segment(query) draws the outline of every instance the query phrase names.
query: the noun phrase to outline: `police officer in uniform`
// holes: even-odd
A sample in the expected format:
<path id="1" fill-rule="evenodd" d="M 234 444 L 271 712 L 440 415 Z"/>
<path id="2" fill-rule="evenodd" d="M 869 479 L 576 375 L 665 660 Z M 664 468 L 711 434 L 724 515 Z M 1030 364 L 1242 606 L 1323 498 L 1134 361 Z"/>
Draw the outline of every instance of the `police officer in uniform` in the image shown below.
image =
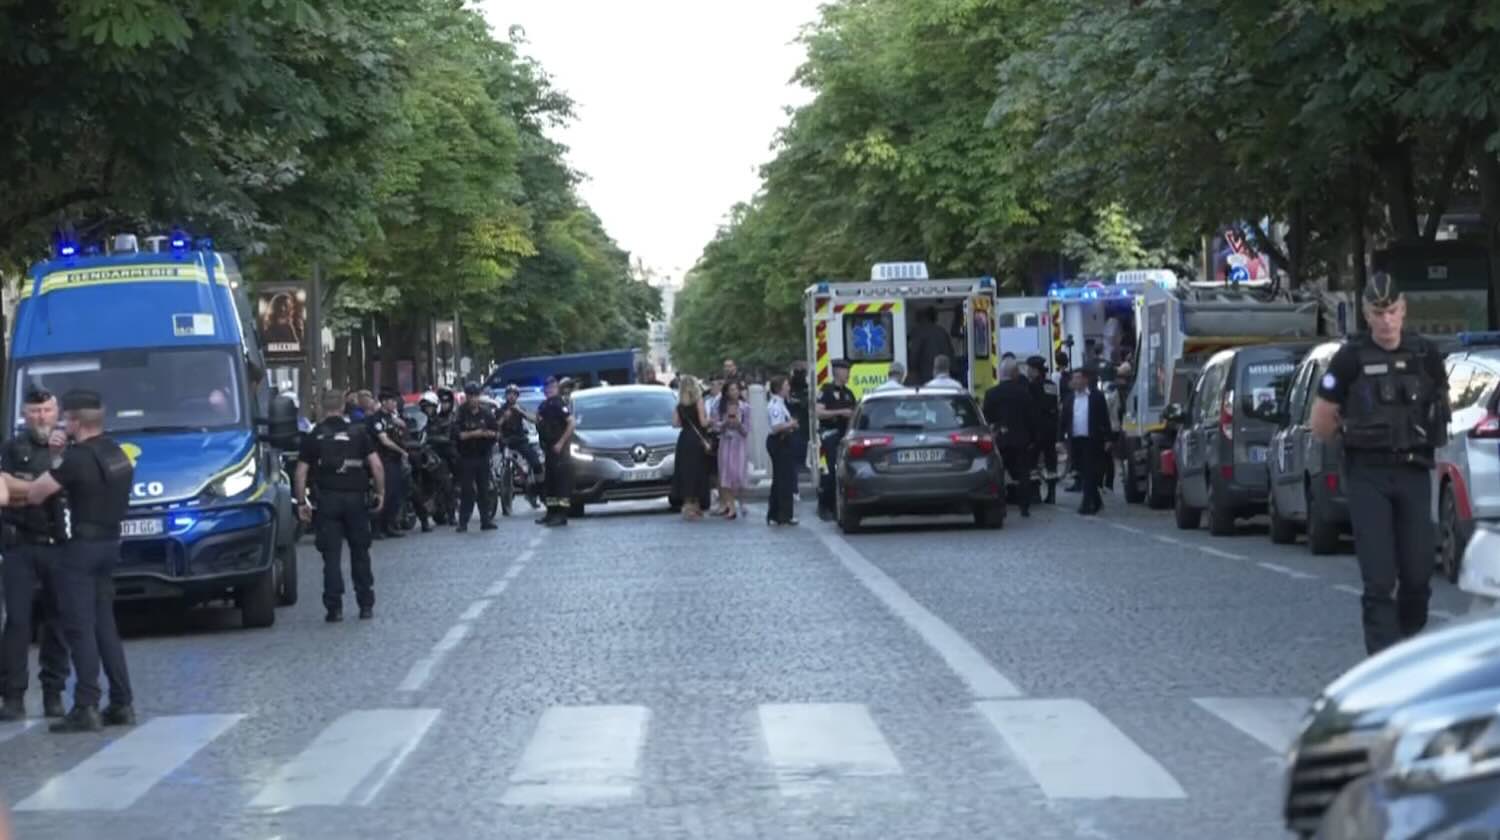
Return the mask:
<path id="1" fill-rule="evenodd" d="M 1045 504 L 1055 504 L 1056 488 L 1058 477 L 1057 433 L 1059 426 L 1059 393 L 1057 384 L 1048 376 L 1046 362 L 1042 355 L 1028 357 L 1026 370 L 1033 401 L 1037 411 L 1038 433 L 1034 445 L 1035 454 L 1032 461 L 1034 481 L 1039 492 L 1041 481 L 1046 483 Z"/>
<path id="2" fill-rule="evenodd" d="M 540 456 L 530 442 L 525 423 L 537 424 L 537 418 L 525 410 L 518 402 L 520 391 L 518 386 L 511 384 L 506 388 L 504 405 L 501 410 L 499 421 L 501 439 L 507 448 L 520 453 L 528 465 L 530 472 L 530 481 L 534 485 L 541 480 L 543 470 Z"/>
<path id="3" fill-rule="evenodd" d="M 477 383 L 471 382 L 464 386 L 465 403 L 458 409 L 453 426 L 453 438 L 459 454 L 460 464 L 458 477 L 460 489 L 460 505 L 457 531 L 466 533 L 470 517 L 478 500 L 482 530 L 493 530 L 497 527 L 492 519 L 496 507 L 493 497 L 494 489 L 491 482 L 491 458 L 500 433 L 499 421 L 492 410 L 480 400 L 481 388 Z"/>
<path id="4" fill-rule="evenodd" d="M 0 708 L 0 723 L 25 718 L 24 695 L 27 689 L 33 605 L 40 609 L 40 680 L 43 692 L 43 715 L 54 718 L 64 715 L 62 695 L 71 668 L 56 610 L 51 574 L 59 561 L 60 545 L 54 536 L 62 518 L 62 497 L 56 495 L 42 505 L 27 505 L 23 488 L 18 482 L 13 502 L 3 510 L 3 571 L 6 615 L 3 648 L 0 652 L 0 688 L 5 703 Z M 0 452 L 0 470 L 23 482 L 31 481 L 60 464 L 67 436 L 55 428 L 58 417 L 57 400 L 45 390 L 31 389 L 25 396 L 24 410 L 25 425 Z"/>
<path id="5" fill-rule="evenodd" d="M 343 542 L 350 546 L 350 571 L 361 619 L 373 618 L 374 597 L 370 552 L 371 536 L 371 509 L 380 510 L 385 499 L 384 465 L 363 425 L 352 423 L 340 413 L 341 399 L 330 391 L 323 396 L 324 419 L 303 439 L 293 480 L 299 515 L 305 522 L 314 522 L 313 512 L 306 499 L 309 475 L 315 484 L 319 506 L 316 513 L 316 545 L 323 559 L 325 620 L 331 623 L 342 620 L 344 585 L 341 559 Z M 366 498 L 373 482 L 374 492 L 373 506 Z"/>
<path id="6" fill-rule="evenodd" d="M 1001 453 L 1003 465 L 1017 489 L 1017 503 L 1023 517 L 1028 517 L 1033 494 L 1030 475 L 1034 443 L 1037 438 L 1037 412 L 1028 383 L 1019 375 L 1015 361 L 1009 358 L 1001 363 L 999 371 L 1000 381 L 985 393 L 982 408 L 985 420 L 994 432 L 997 447 Z"/>
<path id="7" fill-rule="evenodd" d="M 573 486 L 573 473 L 569 446 L 576 425 L 571 406 L 562 394 L 557 379 L 548 378 L 545 388 L 546 399 L 538 409 L 538 431 L 544 451 L 545 463 L 544 495 L 547 513 L 536 522 L 551 527 L 563 526 L 567 524 Z"/>
<path id="8" fill-rule="evenodd" d="M 39 506 L 65 490 L 66 510 L 56 536 L 63 541 L 53 581 L 64 636 L 72 658 L 76 678 L 73 709 L 49 728 L 54 732 L 98 731 L 104 725 L 119 726 L 134 725 L 133 697 L 123 645 L 115 623 L 113 571 L 120 553 L 121 524 L 127 511 L 134 473 L 133 463 L 120 446 L 104 434 L 104 410 L 98 393 L 74 390 L 63 397 L 62 406 L 73 444 L 64 451 L 60 464 L 27 485 L 27 503 Z M 101 713 L 98 708 L 101 695 L 98 680 L 101 664 L 109 683 L 110 705 Z"/>
<path id="9" fill-rule="evenodd" d="M 821 476 L 818 497 L 818 516 L 825 521 L 834 519 L 836 508 L 836 475 L 838 447 L 848 430 L 850 421 L 857 403 L 854 393 L 847 386 L 851 367 L 847 360 L 839 359 L 831 363 L 832 380 L 820 389 L 816 410 L 819 426 L 820 450 L 826 462 L 826 472 Z"/>
<path id="10" fill-rule="evenodd" d="M 1341 430 L 1347 479 L 1346 490 L 1363 583 L 1363 626 L 1367 651 L 1372 655 L 1422 630 L 1427 620 L 1436 539 L 1430 513 L 1434 450 L 1445 442 L 1449 410 L 1444 363 L 1440 350 L 1421 336 L 1403 332 L 1406 303 L 1390 275 L 1376 272 L 1365 289 L 1363 310 L 1368 332 L 1350 340 L 1334 355 L 1317 391 L 1311 422 L 1315 435 L 1327 441 Z"/>
<path id="11" fill-rule="evenodd" d="M 400 394 L 391 390 L 381 391 L 379 410 L 367 416 L 366 423 L 376 451 L 382 461 L 384 469 L 386 494 L 372 534 L 375 539 L 398 538 L 406 536 L 397 526 L 405 492 L 403 466 L 408 463 L 408 454 L 400 444 L 404 424 L 399 415 Z"/>

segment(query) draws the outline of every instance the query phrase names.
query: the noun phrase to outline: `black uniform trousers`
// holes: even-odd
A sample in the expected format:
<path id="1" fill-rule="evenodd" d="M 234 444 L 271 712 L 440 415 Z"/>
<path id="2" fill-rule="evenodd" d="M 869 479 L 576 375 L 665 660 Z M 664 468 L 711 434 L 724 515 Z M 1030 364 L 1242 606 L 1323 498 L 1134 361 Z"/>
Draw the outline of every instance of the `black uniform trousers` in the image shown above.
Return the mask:
<path id="1" fill-rule="evenodd" d="M 384 505 L 379 513 L 379 520 L 377 524 L 380 530 L 388 532 L 398 531 L 398 522 L 407 491 L 402 459 L 398 456 L 389 456 L 383 452 L 380 455 L 383 467 L 385 496 Z"/>
<path id="2" fill-rule="evenodd" d="M 61 549 L 57 546 L 22 543 L 4 549 L 3 578 L 6 620 L 0 658 L 0 695 L 10 698 L 23 696 L 28 686 L 29 654 L 34 614 L 39 620 L 40 628 L 39 679 L 44 693 L 62 693 L 71 668 L 57 609 L 56 592 L 51 580 Z"/>
<path id="3" fill-rule="evenodd" d="M 545 459 L 544 496 L 549 515 L 565 518 L 570 508 L 573 489 L 573 466 L 571 456 L 566 449 L 560 453 L 554 451 L 551 445 L 546 445 L 544 449 Z"/>
<path id="4" fill-rule="evenodd" d="M 350 549 L 350 573 L 358 607 L 373 607 L 375 601 L 370 550 L 372 538 L 371 517 L 364 491 L 326 490 L 319 488 L 315 523 L 316 545 L 323 559 L 323 601 L 326 609 L 341 609 L 345 589 L 342 568 L 342 548 L 346 541 Z"/>
<path id="5" fill-rule="evenodd" d="M 467 526 L 477 501 L 482 523 L 489 524 L 495 511 L 494 489 L 491 479 L 491 453 L 484 454 L 460 454 L 459 480 L 460 500 L 458 523 L 462 526 Z"/>
<path id="6" fill-rule="evenodd" d="M 795 506 L 794 495 L 797 488 L 800 464 L 799 459 L 800 445 L 793 434 L 768 434 L 767 449 L 771 461 L 772 479 L 767 515 L 768 523 L 789 524 L 795 517 Z"/>
<path id="7" fill-rule="evenodd" d="M 1033 448 L 1029 446 L 1011 446 L 999 448 L 1003 466 L 1011 481 L 1017 488 L 1017 499 L 1021 507 L 1028 508 L 1033 500 L 1032 469 Z"/>
<path id="8" fill-rule="evenodd" d="M 1095 513 L 1102 509 L 1102 500 L 1100 492 L 1100 475 L 1104 460 L 1107 456 L 1100 441 L 1086 437 L 1071 437 L 1070 442 L 1071 461 L 1077 472 L 1080 490 L 1083 496 L 1080 512 Z"/>
<path id="9" fill-rule="evenodd" d="M 1363 584 L 1362 617 L 1367 651 L 1372 655 L 1420 632 L 1427 624 L 1431 579 L 1434 570 L 1435 535 L 1431 517 L 1431 469 L 1421 464 L 1372 464 L 1356 455 L 1348 458 L 1346 486 L 1352 527 Z"/>
<path id="10" fill-rule="evenodd" d="M 834 430 L 820 433 L 821 452 L 826 462 L 827 471 L 820 476 L 818 498 L 819 512 L 831 514 L 836 513 L 837 475 L 837 458 L 840 445 L 846 432 Z"/>
<path id="11" fill-rule="evenodd" d="M 101 665 L 109 683 L 110 704 L 120 706 L 132 705 L 133 698 L 122 642 L 115 620 L 113 571 L 120 553 L 120 540 L 74 540 L 60 547 L 53 581 L 65 640 L 70 652 L 75 674 L 74 707 L 97 708 L 102 695 L 98 680 Z"/>

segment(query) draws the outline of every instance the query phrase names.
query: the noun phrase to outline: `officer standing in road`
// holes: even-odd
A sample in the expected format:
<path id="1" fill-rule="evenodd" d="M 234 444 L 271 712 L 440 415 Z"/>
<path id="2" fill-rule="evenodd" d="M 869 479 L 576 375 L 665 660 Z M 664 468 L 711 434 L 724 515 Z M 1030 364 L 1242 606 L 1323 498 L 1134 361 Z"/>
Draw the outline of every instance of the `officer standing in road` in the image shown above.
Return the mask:
<path id="1" fill-rule="evenodd" d="M 1056 488 L 1058 480 L 1058 454 L 1056 450 L 1059 416 L 1059 394 L 1057 384 L 1048 376 L 1046 362 L 1042 356 L 1034 355 L 1027 359 L 1026 370 L 1030 389 L 1037 412 L 1038 432 L 1034 445 L 1035 455 L 1032 461 L 1035 482 L 1039 491 L 1041 482 L 1045 482 L 1046 487 L 1045 504 L 1055 504 Z"/>
<path id="2" fill-rule="evenodd" d="M 352 423 L 340 413 L 340 397 L 331 391 L 323 395 L 323 419 L 303 440 L 294 477 L 294 489 L 299 515 L 306 524 L 315 521 L 307 498 L 308 479 L 311 474 L 317 492 L 316 545 L 323 559 L 325 620 L 331 623 L 342 620 L 344 585 L 341 558 L 344 541 L 350 546 L 350 571 L 361 619 L 372 619 L 375 598 L 370 554 L 371 536 L 371 509 L 380 510 L 385 496 L 384 466 L 364 426 Z M 366 498 L 373 482 L 374 492 L 373 506 Z"/>
<path id="3" fill-rule="evenodd" d="M 464 386 L 465 402 L 458 410 L 453 426 L 453 438 L 458 449 L 460 464 L 459 472 L 460 502 L 457 532 L 466 532 L 477 500 L 479 507 L 482 530 L 493 530 L 498 528 L 492 519 L 496 506 L 492 497 L 494 490 L 491 480 L 491 460 L 500 431 L 498 419 L 492 410 L 480 400 L 481 388 L 477 383 L 471 382 Z"/>
<path id="4" fill-rule="evenodd" d="M 405 492 L 403 468 L 408 461 L 408 454 L 400 445 L 402 423 L 399 416 L 400 395 L 391 389 L 381 392 L 379 410 L 368 416 L 366 422 L 376 450 L 384 466 L 386 494 L 383 507 L 379 511 L 373 534 L 374 539 L 405 537 L 398 523 Z"/>
<path id="5" fill-rule="evenodd" d="M 982 409 L 986 421 L 994 432 L 997 447 L 1000 451 L 1003 465 L 1018 490 L 1017 502 L 1023 517 L 1028 517 L 1033 494 L 1030 477 L 1032 455 L 1037 435 L 1038 414 L 1028 384 L 1019 374 L 1014 359 L 1008 359 L 1001 363 L 999 372 L 1000 382 L 985 393 Z"/>
<path id="6" fill-rule="evenodd" d="M 1320 439 L 1329 440 L 1342 430 L 1349 509 L 1364 588 L 1362 617 L 1367 652 L 1372 655 L 1421 631 L 1427 622 L 1436 533 L 1431 520 L 1431 485 L 1435 449 L 1445 443 L 1449 410 L 1445 368 L 1441 352 L 1422 336 L 1403 332 L 1406 303 L 1392 276 L 1376 272 L 1366 286 L 1362 307 L 1368 331 L 1350 340 L 1332 357 L 1326 374 L 1320 381 L 1311 419 L 1312 430 Z"/>
<path id="7" fill-rule="evenodd" d="M 573 485 L 573 471 L 569 447 L 576 424 L 571 405 L 564 397 L 555 378 L 548 378 L 545 388 L 546 399 L 538 409 L 538 432 L 544 450 L 545 464 L 544 494 L 547 513 L 537 520 L 538 524 L 554 527 L 567 525 Z"/>
<path id="8" fill-rule="evenodd" d="M 124 726 L 135 724 L 132 691 L 122 642 L 115 622 L 113 571 L 120 553 L 121 525 L 127 511 L 134 474 L 133 463 L 120 446 L 104 434 L 104 412 L 101 397 L 95 392 L 73 391 L 63 397 L 62 406 L 73 445 L 64 450 L 60 464 L 26 485 L 28 504 L 40 506 L 65 490 L 66 513 L 55 536 L 63 542 L 53 580 L 65 640 L 71 653 L 75 673 L 74 704 L 69 713 L 50 727 L 53 732 L 99 731 L 103 725 Z M 98 708 L 101 695 L 98 679 L 101 664 L 109 683 L 110 705 L 101 713 Z"/>
<path id="9" fill-rule="evenodd" d="M 816 410 L 819 426 L 820 450 L 826 462 L 826 472 L 821 475 L 818 497 L 818 516 L 825 521 L 831 520 L 835 517 L 837 484 L 836 473 L 838 447 L 848 431 L 850 419 L 858 402 L 854 394 L 847 386 L 851 367 L 847 360 L 840 359 L 832 362 L 832 380 L 820 389 Z"/>
<path id="10" fill-rule="evenodd" d="M 537 424 L 537 417 L 527 412 L 519 402 L 520 388 L 514 384 L 506 386 L 505 399 L 499 419 L 501 439 L 507 448 L 521 454 L 529 467 L 531 484 L 535 486 L 542 478 L 542 465 L 540 457 L 531 444 L 526 428 L 526 423 Z M 531 488 L 522 488 L 523 491 Z"/>
<path id="11" fill-rule="evenodd" d="M 0 723 L 25 718 L 24 696 L 27 688 L 33 605 L 40 610 L 40 681 L 43 692 L 43 714 L 51 719 L 64 716 L 62 696 L 71 667 L 57 614 L 52 574 L 60 558 L 61 547 L 54 536 L 62 518 L 62 497 L 55 496 L 42 505 L 27 505 L 23 486 L 18 482 L 12 495 L 13 504 L 3 510 L 3 573 L 6 621 L 0 659 L 0 689 L 5 703 L 0 708 Z M 25 425 L 0 452 L 0 470 L 24 482 L 33 480 L 60 464 L 67 436 L 56 428 L 59 405 L 52 394 L 36 388 L 26 394 L 23 410 Z"/>

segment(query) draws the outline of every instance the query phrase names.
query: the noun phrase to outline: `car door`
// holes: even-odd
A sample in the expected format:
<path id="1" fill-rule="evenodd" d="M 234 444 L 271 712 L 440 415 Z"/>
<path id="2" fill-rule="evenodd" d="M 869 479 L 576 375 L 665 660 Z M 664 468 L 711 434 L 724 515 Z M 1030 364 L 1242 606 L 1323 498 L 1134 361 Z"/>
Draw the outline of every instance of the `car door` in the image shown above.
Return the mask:
<path id="1" fill-rule="evenodd" d="M 1191 507 L 1203 507 L 1207 501 L 1206 471 L 1209 466 L 1209 449 L 1218 436 L 1218 416 L 1224 376 L 1228 366 L 1229 357 L 1218 357 L 1209 363 L 1201 376 L 1190 407 L 1189 426 L 1178 436 L 1182 449 L 1179 474 L 1183 498 Z"/>
<path id="2" fill-rule="evenodd" d="M 1268 463 L 1270 478 L 1270 491 L 1274 497 L 1276 509 L 1284 519 L 1299 511 L 1302 506 L 1300 479 L 1303 475 L 1299 431 L 1304 428 L 1304 414 L 1310 399 L 1311 383 L 1318 366 L 1316 350 L 1299 365 L 1289 396 L 1285 419 L 1272 438 Z"/>

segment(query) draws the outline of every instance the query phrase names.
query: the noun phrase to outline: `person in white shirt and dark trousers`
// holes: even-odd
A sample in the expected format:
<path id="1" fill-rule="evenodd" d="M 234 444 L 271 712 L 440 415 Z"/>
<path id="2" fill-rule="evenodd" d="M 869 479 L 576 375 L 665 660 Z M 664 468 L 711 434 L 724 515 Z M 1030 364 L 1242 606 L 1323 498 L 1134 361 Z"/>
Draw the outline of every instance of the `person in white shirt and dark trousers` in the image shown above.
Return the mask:
<path id="1" fill-rule="evenodd" d="M 1084 498 L 1078 512 L 1084 516 L 1098 513 L 1102 508 L 1100 489 L 1101 468 L 1112 443 L 1112 430 L 1107 403 L 1102 393 L 1090 386 L 1088 376 L 1084 370 L 1073 370 L 1070 379 L 1070 391 L 1064 396 L 1060 413 L 1060 436 L 1068 444 L 1069 457 L 1078 473 L 1079 487 Z"/>
<path id="2" fill-rule="evenodd" d="M 768 430 L 766 445 L 772 468 L 772 483 L 766 521 L 771 525 L 797 525 L 794 496 L 797 485 L 797 456 L 793 436 L 800 424 L 788 408 L 786 402 L 791 390 L 787 378 L 778 376 L 770 381 L 771 398 L 768 405 Z"/>

